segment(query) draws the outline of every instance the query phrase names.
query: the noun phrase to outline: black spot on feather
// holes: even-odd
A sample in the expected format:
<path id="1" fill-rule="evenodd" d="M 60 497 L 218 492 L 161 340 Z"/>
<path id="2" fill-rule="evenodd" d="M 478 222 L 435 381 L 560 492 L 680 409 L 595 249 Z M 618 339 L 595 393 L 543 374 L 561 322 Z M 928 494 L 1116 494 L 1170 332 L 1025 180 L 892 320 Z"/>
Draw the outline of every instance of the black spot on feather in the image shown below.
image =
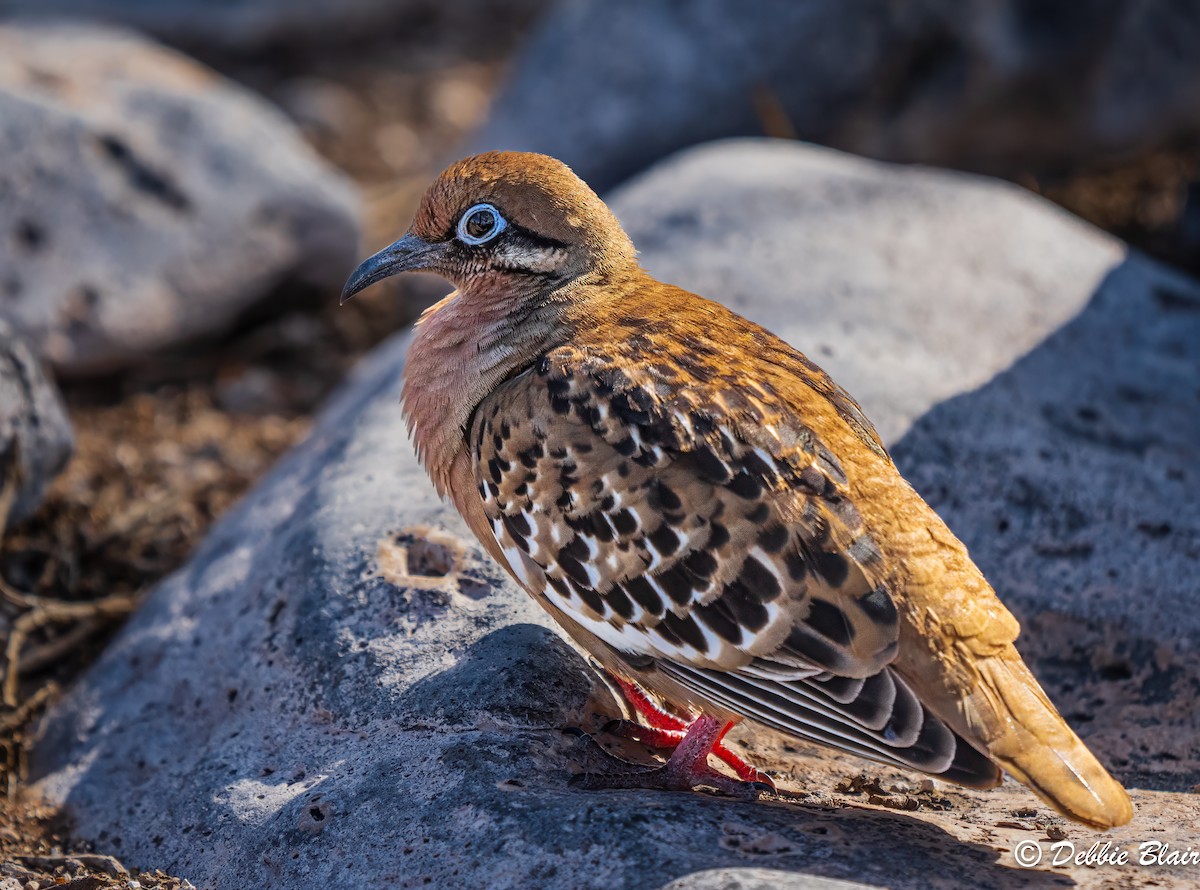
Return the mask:
<path id="1" fill-rule="evenodd" d="M 604 601 L 598 593 L 586 584 L 578 584 L 573 587 L 576 593 L 581 600 L 595 612 L 601 615 L 605 615 Z"/>
<path id="2" fill-rule="evenodd" d="M 677 604 L 684 605 L 691 601 L 693 593 L 693 587 L 691 579 L 681 567 L 677 565 L 657 575 L 654 579 L 661 589 Z"/>
<path id="3" fill-rule="evenodd" d="M 633 514 L 627 509 L 621 509 L 611 517 L 614 527 L 618 533 L 624 536 L 632 535 L 636 531 L 638 527 L 637 521 Z"/>
<path id="4" fill-rule="evenodd" d="M 748 589 L 755 592 L 763 602 L 768 602 L 778 597 L 782 590 L 778 581 L 774 574 L 756 558 L 752 556 L 746 559 L 741 570 L 741 579 Z"/>
<path id="5" fill-rule="evenodd" d="M 763 487 L 759 480 L 744 471 L 737 473 L 726 485 L 729 490 L 738 496 L 745 499 L 754 499 L 761 495 Z"/>
<path id="6" fill-rule="evenodd" d="M 590 558 L 590 549 L 586 540 L 583 536 L 576 535 L 569 544 L 564 547 L 560 552 L 565 552 L 570 554 L 578 560 L 583 561 Z"/>
<path id="7" fill-rule="evenodd" d="M 590 582 L 587 573 L 581 563 L 573 556 L 564 550 L 560 550 L 557 561 L 559 566 L 566 575 L 579 584 L 585 586 L 589 586 Z"/>
<path id="8" fill-rule="evenodd" d="M 730 643 L 737 644 L 741 642 L 742 636 L 742 631 L 729 606 L 718 599 L 709 604 L 696 606 L 693 610 L 693 614 L 717 635 Z"/>
<path id="9" fill-rule="evenodd" d="M 807 571 L 806 563 L 803 556 L 799 550 L 792 550 L 784 555 L 784 562 L 788 572 L 789 577 L 794 581 L 798 582 L 803 580 Z"/>
<path id="10" fill-rule="evenodd" d="M 785 545 L 788 539 L 788 532 L 785 526 L 779 524 L 775 524 L 768 527 L 761 532 L 758 538 L 758 542 L 767 553 L 778 553 Z"/>
<path id="11" fill-rule="evenodd" d="M 676 511 L 682 507 L 682 502 L 675 492 L 661 481 L 656 480 L 647 492 L 647 502 L 651 509 L 658 511 Z"/>
<path id="12" fill-rule="evenodd" d="M 690 460 L 694 469 L 703 480 L 716 484 L 723 484 L 729 480 L 731 476 L 730 470 L 724 461 L 707 446 L 701 446 L 690 453 Z"/>
<path id="13" fill-rule="evenodd" d="M 849 644 L 854 638 L 854 632 L 853 628 L 840 608 L 819 598 L 813 598 L 810 604 L 810 610 L 805 620 L 807 624 L 819 633 L 839 644 L 844 646 Z"/>
<path id="14" fill-rule="evenodd" d="M 708 546 L 713 549 L 719 549 L 730 541 L 730 536 L 728 531 L 724 525 L 716 522 L 711 522 L 711 532 Z"/>
<path id="15" fill-rule="evenodd" d="M 616 614 L 627 620 L 631 619 L 633 615 L 633 606 L 630 600 L 619 585 L 614 585 L 604 594 L 603 598 Z"/>
<path id="16" fill-rule="evenodd" d="M 518 458 L 525 467 L 531 469 L 535 467 L 538 461 L 544 454 L 543 444 L 539 441 L 519 453 Z"/>
<path id="17" fill-rule="evenodd" d="M 677 535 L 667 524 L 663 524 L 648 536 L 650 542 L 654 547 L 656 551 L 665 557 L 674 553 L 679 546 L 680 541 Z"/>
<path id="18" fill-rule="evenodd" d="M 669 630 L 680 640 L 688 644 L 700 653 L 707 654 L 707 643 L 704 633 L 691 617 L 681 618 L 668 610 L 664 615 L 658 627 L 664 627 Z"/>
<path id="19" fill-rule="evenodd" d="M 857 603 L 870 619 L 878 625 L 896 625 L 898 617 L 894 602 L 887 592 L 881 588 L 877 588 L 857 598 Z"/>
<path id="20" fill-rule="evenodd" d="M 639 576 L 626 581 L 624 587 L 628 594 L 649 613 L 660 616 L 664 608 L 662 599 L 650 584 L 643 577 Z"/>
<path id="21" fill-rule="evenodd" d="M 833 587 L 839 587 L 845 582 L 849 572 L 849 564 L 847 560 L 842 554 L 831 551 L 819 550 L 814 555 L 814 571 L 828 582 Z"/>
<path id="22" fill-rule="evenodd" d="M 752 632 L 758 632 L 766 626 L 769 616 L 766 608 L 755 593 L 747 589 L 741 581 L 735 579 L 726 586 L 720 597 L 740 624 Z"/>
<path id="23" fill-rule="evenodd" d="M 681 563 L 684 568 L 697 578 L 706 582 L 716 572 L 717 563 L 713 556 L 705 550 L 697 550 L 686 557 Z"/>

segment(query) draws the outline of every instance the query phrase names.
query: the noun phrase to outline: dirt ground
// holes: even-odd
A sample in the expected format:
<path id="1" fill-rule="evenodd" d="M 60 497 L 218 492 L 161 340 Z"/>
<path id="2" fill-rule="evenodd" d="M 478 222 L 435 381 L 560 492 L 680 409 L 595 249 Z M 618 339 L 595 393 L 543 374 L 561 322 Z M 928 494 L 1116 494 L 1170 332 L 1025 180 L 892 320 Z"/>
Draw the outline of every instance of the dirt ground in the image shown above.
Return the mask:
<path id="1" fill-rule="evenodd" d="M 80 853 L 69 843 L 69 828 L 20 793 L 31 725 L 64 686 L 87 666 L 153 583 L 183 563 L 212 523 L 290 447 L 305 436 L 313 412 L 362 354 L 413 319 L 421 307 L 419 291 L 375 290 L 340 309 L 335 297 L 225 338 L 173 353 L 139 371 L 102 380 L 68 381 L 63 387 L 77 435 L 77 453 L 35 517 L 8 531 L 0 547 L 0 637 L 8 637 L 0 721 L 0 882 L 12 876 L 24 888 L 127 886 L 128 875 L 101 851 Z M 347 52 L 283 49 L 252 59 L 205 59 L 285 107 L 323 155 L 348 172 L 361 187 L 367 212 L 367 248 L 373 250 L 400 234 L 423 188 L 463 135 L 479 123 L 523 25 L 484 23 L 474 32 L 414 34 Z M 1079 643 L 1064 657 L 1065 636 L 1031 631 L 1027 638 L 1054 641 L 1037 664 L 1073 720 L 1087 719 L 1099 700 L 1119 712 L 1121 731 L 1091 736 L 1101 757 L 1121 768 L 1136 762 L 1147 776 L 1134 800 L 1194 825 L 1200 764 L 1171 758 L 1165 737 L 1200 736 L 1194 704 L 1200 692 L 1200 677 L 1169 662 L 1152 678 L 1129 669 L 1098 672 Z M 860 776 L 858 761 L 817 752 L 761 731 L 751 739 L 750 753 L 788 788 L 810 789 L 800 800 L 832 807 L 890 807 L 914 812 L 960 839 L 1004 855 L 1021 839 L 1061 840 L 1079 833 L 1013 784 L 985 796 L 920 785 L 887 771 Z M 1200 249 L 1178 234 L 1181 217 L 1200 217 L 1196 182 L 1200 182 L 1200 146 L 1182 145 L 1137 162 L 1022 184 L 1170 261 L 1200 271 Z M 1096 867 L 1064 870 L 1064 876 L 1091 886 L 1186 886 L 1171 869 L 1109 871 Z M 167 890 L 191 885 L 153 871 L 135 876 L 143 887 Z"/>

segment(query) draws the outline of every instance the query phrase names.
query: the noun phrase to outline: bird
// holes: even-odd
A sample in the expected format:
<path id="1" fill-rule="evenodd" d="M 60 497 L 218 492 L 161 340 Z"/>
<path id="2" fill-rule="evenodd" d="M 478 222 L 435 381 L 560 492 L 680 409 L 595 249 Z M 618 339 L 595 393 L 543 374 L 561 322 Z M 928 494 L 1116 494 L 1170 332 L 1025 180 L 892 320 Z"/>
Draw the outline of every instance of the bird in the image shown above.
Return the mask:
<path id="1" fill-rule="evenodd" d="M 615 768 L 584 777 L 589 787 L 758 792 L 771 780 L 725 747 L 723 736 L 742 719 L 878 762 L 973 788 L 994 788 L 1007 772 L 1068 818 L 1101 829 L 1126 824 L 1134 814 L 1129 796 L 1062 718 L 1014 646 L 1020 627 L 952 531 L 902 476 L 860 406 L 817 365 L 785 341 L 721 304 L 655 279 L 640 265 L 633 243 L 607 205 L 561 161 L 538 153 L 488 151 L 451 164 L 427 189 L 404 236 L 361 263 L 343 287 L 342 302 L 383 278 L 410 271 L 436 272 L 456 289 L 420 315 L 408 349 L 401 402 L 414 449 L 438 493 L 451 501 L 484 549 L 603 670 L 643 722 L 625 730 L 671 751 L 662 765 Z M 712 754 L 732 767 L 737 779 L 709 765 Z"/>

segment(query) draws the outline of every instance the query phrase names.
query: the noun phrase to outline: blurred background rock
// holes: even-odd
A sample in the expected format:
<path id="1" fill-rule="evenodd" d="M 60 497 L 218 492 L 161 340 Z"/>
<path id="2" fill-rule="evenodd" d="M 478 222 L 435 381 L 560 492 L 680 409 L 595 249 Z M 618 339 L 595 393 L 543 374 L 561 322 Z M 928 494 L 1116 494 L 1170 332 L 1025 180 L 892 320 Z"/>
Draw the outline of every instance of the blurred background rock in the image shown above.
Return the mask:
<path id="1" fill-rule="evenodd" d="M 562 158 L 597 188 L 608 188 L 671 151 L 723 136 L 762 134 L 804 139 L 880 159 L 946 166 L 1003 176 L 1040 190 L 1084 216 L 1178 262 L 1200 264 L 1200 163 L 1196 162 L 1200 120 L 1200 5 L 1186 0 L 927 0 L 896 3 L 885 0 L 771 0 L 740 6 L 720 0 L 577 0 L 556 6 L 519 55 L 489 121 L 471 145 L 539 150 Z"/>
<path id="2" fill-rule="evenodd" d="M 760 0 L 344 0 L 0 0 L 0 320 L 12 328 L 0 338 L 8 527 L 0 554 L 0 633 L 24 623 L 23 652 L 7 665 L 11 694 L 0 726 L 9 788 L 19 785 L 31 717 L 96 655 L 120 610 L 87 615 L 85 604 L 136 599 L 189 556 L 213 521 L 309 429 L 312 414 L 360 357 L 445 291 L 441 282 L 390 283 L 338 309 L 337 286 L 359 256 L 392 240 L 405 227 L 421 191 L 444 162 L 475 149 L 518 148 L 557 154 L 603 193 L 688 145 L 750 134 L 812 141 L 875 158 L 958 168 L 1008 178 L 1185 272 L 1200 272 L 1200 6 L 1188 0 Z M 58 613 L 37 610 L 47 602 L 75 604 Z"/>

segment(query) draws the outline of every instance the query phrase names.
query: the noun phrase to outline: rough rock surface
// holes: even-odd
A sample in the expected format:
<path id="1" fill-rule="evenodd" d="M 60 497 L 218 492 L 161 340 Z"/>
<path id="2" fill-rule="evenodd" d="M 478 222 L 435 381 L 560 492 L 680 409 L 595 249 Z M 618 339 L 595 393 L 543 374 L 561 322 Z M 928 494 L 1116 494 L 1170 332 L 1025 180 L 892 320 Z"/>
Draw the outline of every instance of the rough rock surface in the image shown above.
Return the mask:
<path id="1" fill-rule="evenodd" d="M 446 4 L 430 0 L 318 0 L 99 0 L 0 0 L 0 12 L 25 16 L 86 18 L 129 26 L 154 35 L 173 44 L 204 50 L 245 52 L 296 41 L 349 43 L 387 27 L 401 28 L 427 24 L 431 17 L 441 16 L 461 23 L 484 13 L 526 18 L 546 5 L 547 0 L 469 0 Z"/>
<path id="2" fill-rule="evenodd" d="M 591 682 L 583 660 L 553 633 L 535 606 L 486 562 L 449 509 L 437 503 L 406 442 L 397 399 L 408 335 L 400 335 L 370 358 L 325 411 L 312 436 L 219 525 L 188 567 L 159 587 L 85 679 L 47 719 L 35 769 L 39 790 L 68 809 L 80 835 L 135 863 L 154 860 L 206 887 L 257 886 L 819 887 L 824 878 L 895 887 L 976 887 L 1103 886 L 1189 886 L 1196 870 L 1016 869 L 1014 844 L 1059 834 L 1086 850 L 1096 835 L 1060 821 L 1014 783 L 986 794 L 920 786 L 919 779 L 742 726 L 738 740 L 786 789 L 779 801 L 739 802 L 696 794 L 577 791 L 566 783 L 571 770 L 593 765 L 588 746 L 558 731 L 614 706 Z M 1026 651 L 1080 731 L 1132 786 L 1138 820 L 1107 836 L 1128 847 L 1149 836 L 1184 844 L 1200 775 L 1197 657 L 1187 643 L 1198 618 L 1158 608 L 1183 601 L 1196 573 L 1194 484 L 1200 465 L 1195 409 L 1200 289 L 1017 190 L 953 175 L 890 168 L 800 146 L 731 143 L 679 156 L 614 198 L 652 270 L 727 301 L 778 330 L 858 388 L 868 414 L 881 418 L 905 468 L 938 501 L 1027 619 Z M 1109 553 L 1031 549 L 1029 537 L 1064 514 Z M 1171 529 L 1145 534 L 1123 524 L 1151 492 L 1170 513 Z M 1110 597 L 1109 559 L 1144 571 L 1143 558 L 1163 566 L 1151 579 L 1121 574 L 1125 600 Z M 1141 408 L 1112 408 L 1136 379 Z M 1076 411 L 1083 403 L 1102 411 L 1099 428 Z M 1068 495 L 1095 512 L 1079 517 L 1062 505 Z"/>
<path id="3" fill-rule="evenodd" d="M 0 313 L 26 332 L 45 357 L 66 373 L 125 364 L 179 340 L 220 331 L 273 293 L 289 300 L 305 288 L 333 289 L 354 258 L 358 236 L 356 200 L 348 183 L 319 160 L 279 112 L 197 64 L 128 33 L 89 26 L 0 25 Z"/>
<path id="4" fill-rule="evenodd" d="M 607 189 L 662 156 L 686 146 L 730 135 L 787 134 L 871 156 L 1007 174 L 1019 171 L 1055 172 L 1065 165 L 1161 146 L 1173 135 L 1200 132 L 1200 56 L 1191 49 L 1200 38 L 1200 6 L 1176 0 L 926 0 L 901 4 L 877 0 L 770 0 L 738 5 L 721 0 L 577 0 L 561 4 L 549 15 L 524 53 L 474 147 L 537 150 L 562 158 L 595 187 Z"/>
<path id="5" fill-rule="evenodd" d="M 72 452 L 73 437 L 69 419 L 56 389 L 27 343 L 4 322 L 0 320 L 0 506 L 0 530 L 25 518 L 37 508 L 46 487 L 65 465 Z"/>

